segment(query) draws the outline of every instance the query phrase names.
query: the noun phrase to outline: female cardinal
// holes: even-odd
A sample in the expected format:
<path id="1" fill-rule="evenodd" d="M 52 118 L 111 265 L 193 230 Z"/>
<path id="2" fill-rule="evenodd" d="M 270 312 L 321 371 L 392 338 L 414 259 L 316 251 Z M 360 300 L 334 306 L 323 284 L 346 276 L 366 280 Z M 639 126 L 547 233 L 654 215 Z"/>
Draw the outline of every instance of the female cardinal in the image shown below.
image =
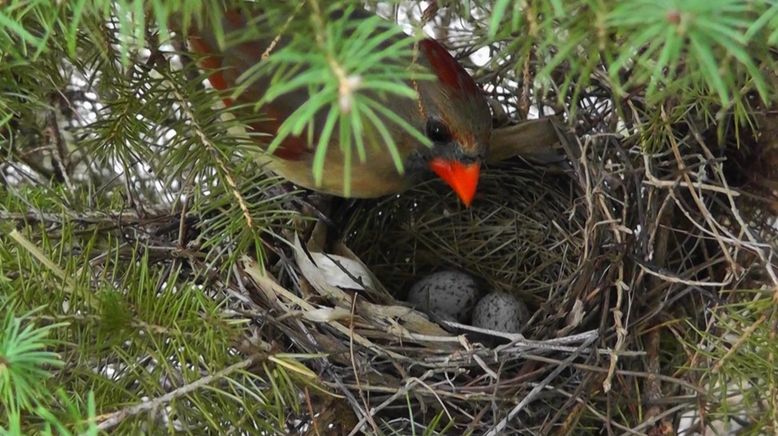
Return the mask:
<path id="1" fill-rule="evenodd" d="M 365 160 L 351 165 L 351 179 L 350 192 L 344 185 L 344 152 L 337 144 L 330 144 L 325 159 L 323 179 L 317 184 L 313 177 L 312 162 L 322 122 L 317 123 L 313 137 L 288 136 L 275 151 L 270 164 L 272 169 L 297 185 L 334 195 L 369 198 L 402 192 L 431 171 L 449 185 L 465 205 L 469 206 L 475 194 L 482 162 L 486 154 L 491 133 L 491 116 L 487 102 L 473 79 L 455 59 L 437 41 L 426 39 L 419 42 L 419 62 L 433 73 L 437 80 L 419 81 L 415 84 L 419 100 L 395 97 L 384 101 L 384 105 L 426 135 L 434 146 L 428 147 L 393 123 L 385 123 L 392 134 L 403 162 L 403 172 L 399 172 L 385 147 L 367 147 Z M 209 81 L 215 89 L 223 90 L 237 86 L 240 76 L 259 62 L 263 53 L 271 53 L 271 40 L 250 40 L 221 50 L 213 31 L 206 26 L 188 31 L 188 40 L 192 50 L 203 56 L 199 64 L 210 71 Z M 282 96 L 264 105 L 260 110 L 271 119 L 248 125 L 255 132 L 275 135 L 282 122 L 310 97 L 306 90 L 300 90 Z M 227 99 L 224 103 L 254 103 L 262 98 L 271 81 L 267 76 L 250 84 L 237 98 L 237 102 Z M 227 11 L 222 15 L 222 25 L 227 34 L 245 29 L 249 20 L 237 12 Z M 351 15 L 349 19 L 360 19 L 368 16 L 366 11 Z M 289 41 L 282 37 L 275 50 Z M 331 141 L 337 141 L 337 134 Z"/>

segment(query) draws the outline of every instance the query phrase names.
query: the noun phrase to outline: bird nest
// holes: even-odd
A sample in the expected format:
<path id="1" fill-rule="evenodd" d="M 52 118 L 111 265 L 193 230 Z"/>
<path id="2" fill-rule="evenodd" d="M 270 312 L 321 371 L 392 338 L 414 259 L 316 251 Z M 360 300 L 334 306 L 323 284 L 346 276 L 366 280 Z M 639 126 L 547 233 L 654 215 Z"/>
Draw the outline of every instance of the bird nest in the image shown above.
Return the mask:
<path id="1" fill-rule="evenodd" d="M 348 220 L 345 242 L 382 280 L 394 297 L 403 299 L 411 285 L 421 277 L 435 271 L 451 269 L 464 271 L 476 277 L 485 291 L 501 291 L 513 294 L 535 311 L 533 319 L 526 324 L 525 336 L 544 337 L 543 329 L 560 308 L 557 304 L 547 305 L 549 301 L 560 302 L 574 277 L 584 244 L 584 216 L 577 210 L 575 186 L 567 175 L 546 173 L 543 169 L 534 169 L 523 163 L 515 162 L 491 167 L 484 171 L 477 201 L 473 208 L 464 208 L 440 183 L 434 182 L 424 184 L 402 195 L 358 208 Z"/>
<path id="2" fill-rule="evenodd" d="M 775 233 L 771 226 L 747 227 L 744 210 L 765 212 L 764 202 L 742 195 L 748 184 L 733 186 L 736 170 L 722 164 L 725 150 L 711 150 L 699 141 L 671 141 L 669 152 L 653 155 L 642 153 L 636 138 L 611 135 L 579 136 L 562 133 L 559 138 L 569 159 L 565 170 L 553 170 L 513 160 L 485 169 L 473 208 L 464 208 L 439 184 L 431 181 L 399 196 L 377 201 L 359 201 L 340 216 L 341 237 L 333 240 L 322 221 L 290 236 L 289 258 L 265 274 L 249 259 L 243 265 L 259 287 L 275 333 L 272 340 L 291 352 L 311 354 L 305 365 L 317 375 L 316 384 L 328 393 L 313 395 L 318 407 L 296 422 L 335 433 L 358 429 L 364 432 L 407 434 L 424 431 L 497 434 L 565 432 L 601 428 L 642 433 L 677 427 L 681 414 L 697 407 L 683 398 L 705 395 L 692 373 L 677 370 L 701 362 L 688 343 L 702 344 L 710 322 L 705 310 L 722 303 L 724 289 L 763 289 L 775 280 Z M 410 285 L 425 274 L 444 269 L 458 269 L 476 276 L 484 289 L 510 292 L 527 304 L 532 315 L 520 334 L 486 330 L 431 317 L 403 302 Z M 747 212 L 767 223 L 772 215 Z"/>

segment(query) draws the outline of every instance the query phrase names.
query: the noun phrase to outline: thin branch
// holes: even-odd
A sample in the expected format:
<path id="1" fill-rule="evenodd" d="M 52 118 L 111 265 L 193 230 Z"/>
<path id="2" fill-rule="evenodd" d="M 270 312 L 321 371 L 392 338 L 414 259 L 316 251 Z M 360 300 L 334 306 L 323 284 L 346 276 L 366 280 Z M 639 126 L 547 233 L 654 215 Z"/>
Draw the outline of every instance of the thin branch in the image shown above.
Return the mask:
<path id="1" fill-rule="evenodd" d="M 246 369 L 255 363 L 266 359 L 267 355 L 263 353 L 258 353 L 225 368 L 217 372 L 180 387 L 162 396 L 107 414 L 98 416 L 98 429 L 103 430 L 108 430 L 118 425 L 126 419 L 140 414 L 146 412 L 157 409 L 175 400 L 207 386 L 236 372 Z"/>
<path id="2" fill-rule="evenodd" d="M 502 433 L 509 421 L 513 419 L 521 410 L 538 396 L 542 390 L 566 368 L 571 364 L 574 359 L 578 357 L 582 349 L 591 344 L 595 338 L 591 338 L 581 345 L 577 352 L 572 354 L 563 361 L 547 376 L 530 391 L 505 417 L 486 433 L 486 436 L 496 436 Z"/>

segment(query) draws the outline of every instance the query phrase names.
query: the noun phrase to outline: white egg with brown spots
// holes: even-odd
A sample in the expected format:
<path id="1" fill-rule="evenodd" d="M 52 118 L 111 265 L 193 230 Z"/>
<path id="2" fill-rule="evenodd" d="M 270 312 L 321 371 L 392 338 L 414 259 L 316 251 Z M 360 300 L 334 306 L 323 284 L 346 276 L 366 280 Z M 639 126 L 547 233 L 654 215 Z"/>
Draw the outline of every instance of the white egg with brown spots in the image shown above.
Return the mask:
<path id="1" fill-rule="evenodd" d="M 529 319 L 529 312 L 525 304 L 512 295 L 504 292 L 492 292 L 483 297 L 477 304 L 474 311 L 472 325 L 476 327 L 508 333 L 519 333 L 524 325 Z"/>
<path id="2" fill-rule="evenodd" d="M 414 284 L 409 291 L 407 301 L 417 309 L 432 314 L 446 320 L 451 320 L 459 322 L 468 322 L 474 306 L 480 295 L 477 283 L 473 277 L 462 271 L 448 270 L 430 274 Z"/>

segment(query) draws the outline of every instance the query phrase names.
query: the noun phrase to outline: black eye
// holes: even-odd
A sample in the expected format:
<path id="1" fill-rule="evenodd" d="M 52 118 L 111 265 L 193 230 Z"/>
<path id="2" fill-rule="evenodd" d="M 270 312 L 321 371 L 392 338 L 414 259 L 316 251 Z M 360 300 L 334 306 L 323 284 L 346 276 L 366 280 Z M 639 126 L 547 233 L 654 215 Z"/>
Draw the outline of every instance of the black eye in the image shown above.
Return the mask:
<path id="1" fill-rule="evenodd" d="M 440 121 L 436 119 L 428 119 L 426 126 L 426 134 L 429 139 L 436 143 L 447 143 L 451 141 L 451 135 L 450 131 L 447 126 Z"/>

